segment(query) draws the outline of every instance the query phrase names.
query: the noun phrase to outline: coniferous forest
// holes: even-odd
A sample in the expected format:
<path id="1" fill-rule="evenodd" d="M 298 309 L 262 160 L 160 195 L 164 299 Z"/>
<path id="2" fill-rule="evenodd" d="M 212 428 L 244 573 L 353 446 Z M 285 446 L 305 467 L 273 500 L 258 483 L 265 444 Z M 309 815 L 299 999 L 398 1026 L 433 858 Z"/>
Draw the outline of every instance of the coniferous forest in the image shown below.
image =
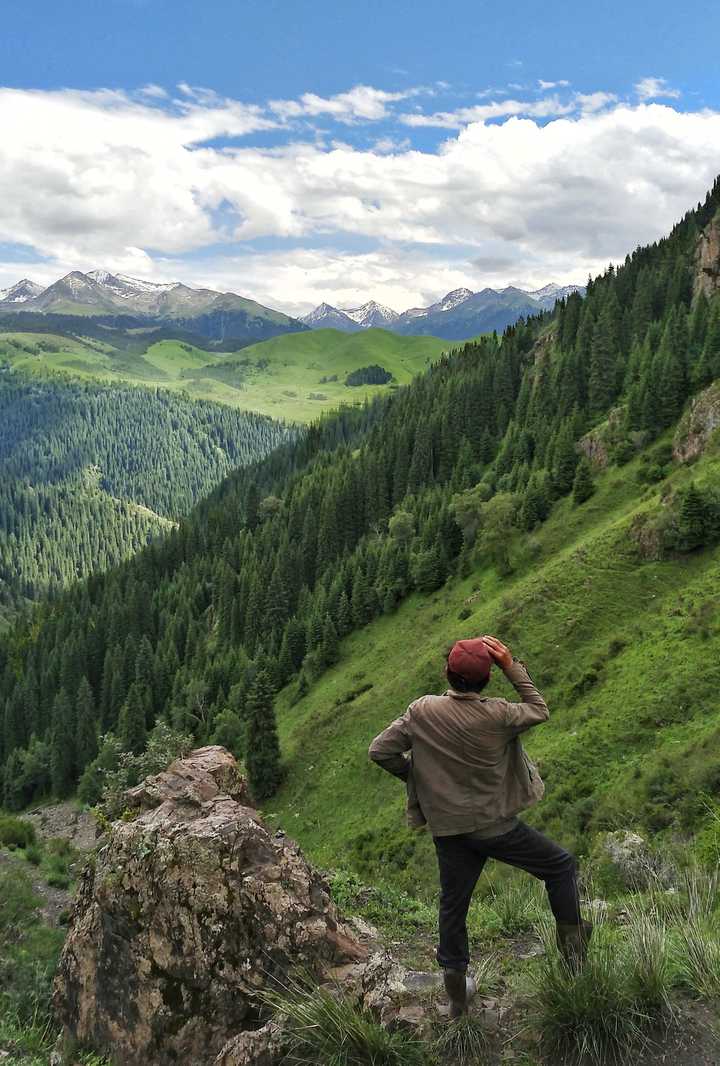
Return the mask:
<path id="1" fill-rule="evenodd" d="M 167 530 L 232 469 L 266 454 L 278 444 L 293 437 L 294 431 L 267 418 L 202 401 L 194 402 L 166 392 L 119 386 L 110 387 L 31 377 L 6 369 L 0 376 L 0 607 L 8 608 L 38 596 L 53 595 L 68 584 L 115 565 Z"/>
<path id="2" fill-rule="evenodd" d="M 158 721 L 199 741 L 231 739 L 236 750 L 251 736 L 254 785 L 260 796 L 272 793 L 280 777 L 271 695 L 295 677 L 299 696 L 337 659 L 340 639 L 397 606 L 413 589 L 427 595 L 470 566 L 477 533 L 500 575 L 510 566 L 506 548 L 513 530 L 531 531 L 544 522 L 557 500 L 572 493 L 579 504 L 593 493 L 592 471 L 576 445 L 583 434 L 607 421 L 611 462 L 621 465 L 678 419 L 689 396 L 720 375 L 720 296 L 693 295 L 696 240 L 720 207 L 719 182 L 705 202 L 683 219 L 666 239 L 637 251 L 588 285 L 587 296 L 572 295 L 554 310 L 455 350 L 407 387 L 363 407 L 325 417 L 300 438 L 232 474 L 171 532 L 122 565 L 79 583 L 20 623 L 0 647 L 1 763 L 5 805 L 15 809 L 43 795 L 67 796 L 81 782 L 81 796 L 96 800 L 98 771 L 119 750 L 139 752 Z M 18 486 L 31 465 L 44 469 L 50 482 L 82 467 L 89 459 L 88 425 L 102 427 L 105 452 L 93 457 L 110 491 L 144 497 L 157 512 L 176 517 L 207 485 L 207 461 L 216 452 L 227 463 L 268 447 L 278 431 L 265 421 L 228 412 L 216 423 L 207 410 L 156 395 L 145 419 L 134 392 L 82 389 L 68 397 L 51 387 L 20 383 L 4 387 L 31 393 L 18 422 L 4 415 L 2 437 L 16 482 L 5 497 L 12 503 L 5 539 L 26 537 L 37 522 Z M 720 534 L 718 500 L 694 490 L 676 503 L 676 520 L 666 535 L 668 549 L 682 552 Z M 38 451 L 37 426 L 69 403 L 78 411 L 76 427 Z M 164 446 L 163 428 L 181 419 L 196 420 L 187 454 L 179 458 Z M 147 434 L 156 442 L 154 470 L 132 468 L 128 452 Z M 245 452 L 229 441 L 240 425 L 251 429 Z M 28 586 L 68 576 L 28 571 Z M 78 562 L 68 547 L 64 551 L 68 570 Z"/>

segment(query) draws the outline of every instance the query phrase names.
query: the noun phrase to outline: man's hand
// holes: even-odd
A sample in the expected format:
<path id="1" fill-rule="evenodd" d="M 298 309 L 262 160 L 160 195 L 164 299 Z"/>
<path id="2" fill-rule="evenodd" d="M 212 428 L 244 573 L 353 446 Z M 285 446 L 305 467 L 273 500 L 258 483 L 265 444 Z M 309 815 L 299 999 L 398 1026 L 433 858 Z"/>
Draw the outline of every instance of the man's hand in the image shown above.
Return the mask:
<path id="1" fill-rule="evenodd" d="M 504 670 L 508 669 L 512 663 L 513 659 L 510 649 L 498 639 L 489 635 L 484 635 L 483 639 L 491 656 L 496 663 Z"/>

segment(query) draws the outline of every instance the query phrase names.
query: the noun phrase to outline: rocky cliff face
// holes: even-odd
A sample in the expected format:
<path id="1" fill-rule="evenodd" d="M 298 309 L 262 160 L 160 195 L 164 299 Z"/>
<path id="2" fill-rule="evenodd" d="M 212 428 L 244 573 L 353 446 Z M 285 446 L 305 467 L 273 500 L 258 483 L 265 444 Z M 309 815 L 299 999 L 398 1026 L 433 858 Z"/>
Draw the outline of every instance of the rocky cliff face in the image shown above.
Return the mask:
<path id="1" fill-rule="evenodd" d="M 296 966 L 313 973 L 361 960 L 367 951 L 341 922 L 322 877 L 310 867 L 294 843 L 267 828 L 253 809 L 233 757 L 221 747 L 202 748 L 127 794 L 128 806 L 136 816 L 113 824 L 106 842 L 84 872 L 56 982 L 55 1007 L 67 1035 L 127 1066 L 212 1063 L 231 1039 L 252 1044 L 254 1039 L 241 1037 L 263 1025 L 256 990 Z M 223 1062 L 244 1061 L 224 1054 Z"/>
<path id="2" fill-rule="evenodd" d="M 696 295 L 701 292 L 708 298 L 720 290 L 720 217 L 716 217 L 708 225 L 699 237 L 695 255 L 695 267 L 694 290 Z"/>
<path id="3" fill-rule="evenodd" d="M 720 381 L 716 381 L 701 392 L 695 397 L 679 422 L 673 443 L 673 455 L 675 459 L 684 462 L 694 459 L 704 451 L 712 437 L 720 427 Z"/>

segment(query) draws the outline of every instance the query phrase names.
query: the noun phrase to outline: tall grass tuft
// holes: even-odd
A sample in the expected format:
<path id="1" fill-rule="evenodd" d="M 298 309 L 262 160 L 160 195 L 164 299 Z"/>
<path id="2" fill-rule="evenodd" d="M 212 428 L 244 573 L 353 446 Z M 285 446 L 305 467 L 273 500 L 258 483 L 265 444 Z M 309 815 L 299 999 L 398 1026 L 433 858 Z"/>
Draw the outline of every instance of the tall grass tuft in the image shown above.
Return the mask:
<path id="1" fill-rule="evenodd" d="M 508 879 L 495 889 L 492 896 L 486 904 L 497 918 L 497 933 L 509 937 L 530 932 L 541 922 L 545 912 L 542 901 L 542 890 L 535 881 L 526 876 Z"/>
<path id="2" fill-rule="evenodd" d="M 289 978 L 283 986 L 260 993 L 260 1000 L 284 1017 L 283 1029 L 288 1043 L 287 1062 L 301 1066 L 429 1066 L 431 1060 L 426 1043 L 403 1031 L 388 1032 L 370 1014 L 340 992 L 312 986 L 308 981 Z"/>
<path id="3" fill-rule="evenodd" d="M 546 956 L 531 977 L 530 1025 L 540 1032 L 543 1050 L 552 1061 L 579 1060 L 598 1066 L 617 1066 L 627 1061 L 631 1054 L 646 1043 L 648 1032 L 660 1012 L 654 1004 L 664 981 L 647 957 L 653 955 L 650 938 L 644 941 L 639 934 L 633 947 L 622 943 L 611 929 L 601 923 L 595 930 L 584 968 L 578 973 L 568 966 L 557 951 L 550 927 L 545 928 Z M 627 965 L 633 958 L 636 965 Z"/>
<path id="4" fill-rule="evenodd" d="M 642 1007 L 656 1023 L 670 1024 L 676 1015 L 670 995 L 676 978 L 668 930 L 663 920 L 654 920 L 644 913 L 631 910 L 629 923 L 626 928 L 625 956 L 627 960 L 626 973 L 630 992 L 636 1004 Z"/>
<path id="5" fill-rule="evenodd" d="M 694 993 L 703 998 L 714 1000 L 720 998 L 720 941 L 717 931 L 699 918 L 689 920 L 678 927 L 680 966 L 683 983 Z"/>
<path id="6" fill-rule="evenodd" d="M 472 1015 L 467 1014 L 461 1017 L 444 1028 L 437 1040 L 435 1047 L 442 1060 L 453 1066 L 481 1066 L 490 1061 L 490 1042 L 487 1032 Z"/>

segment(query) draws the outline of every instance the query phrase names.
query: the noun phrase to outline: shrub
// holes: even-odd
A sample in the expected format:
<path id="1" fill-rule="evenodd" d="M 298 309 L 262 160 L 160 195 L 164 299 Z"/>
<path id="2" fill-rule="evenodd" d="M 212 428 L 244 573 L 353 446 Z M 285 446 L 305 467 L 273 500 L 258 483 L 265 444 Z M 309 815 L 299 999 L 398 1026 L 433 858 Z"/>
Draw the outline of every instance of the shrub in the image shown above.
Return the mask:
<path id="1" fill-rule="evenodd" d="M 36 838 L 35 829 L 31 822 L 14 816 L 2 815 L 0 819 L 0 845 L 11 848 L 16 847 L 24 848 L 35 843 Z"/>
<path id="2" fill-rule="evenodd" d="M 42 849 L 36 844 L 31 844 L 26 846 L 25 851 L 25 855 L 28 862 L 35 866 L 39 866 L 42 860 L 43 854 Z"/>

